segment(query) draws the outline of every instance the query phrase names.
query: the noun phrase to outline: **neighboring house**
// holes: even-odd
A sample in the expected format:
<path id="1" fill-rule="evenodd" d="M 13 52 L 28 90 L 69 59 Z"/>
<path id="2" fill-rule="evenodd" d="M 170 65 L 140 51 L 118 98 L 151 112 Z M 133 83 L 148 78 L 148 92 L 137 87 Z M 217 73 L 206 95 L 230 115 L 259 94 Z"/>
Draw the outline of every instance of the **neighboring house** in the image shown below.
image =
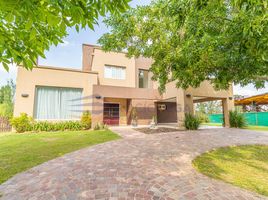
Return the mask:
<path id="1" fill-rule="evenodd" d="M 131 111 L 136 108 L 138 120 L 138 124 L 149 124 L 154 116 L 157 116 L 158 123 L 177 123 L 182 127 L 185 114 L 187 112 L 193 113 L 193 103 L 214 100 L 222 100 L 225 116 L 226 126 L 229 126 L 228 111 L 233 109 L 233 96 L 232 85 L 229 90 L 221 91 L 215 91 L 209 82 L 203 82 L 199 88 L 190 88 L 186 90 L 176 88 L 174 82 L 171 82 L 166 85 L 166 92 L 159 95 L 157 83 L 151 80 L 152 73 L 148 71 L 153 61 L 147 58 L 126 58 L 125 53 L 107 52 L 102 51 L 100 47 L 91 45 L 83 45 L 83 63 L 82 70 L 59 68 L 44 66 L 35 67 L 31 72 L 21 67 L 18 68 L 17 83 L 14 113 L 15 116 L 25 113 L 37 120 L 70 120 L 79 119 L 83 111 L 88 110 L 92 111 L 92 120 L 93 126 L 97 123 L 103 122 L 110 125 L 127 125 L 131 123 Z"/>

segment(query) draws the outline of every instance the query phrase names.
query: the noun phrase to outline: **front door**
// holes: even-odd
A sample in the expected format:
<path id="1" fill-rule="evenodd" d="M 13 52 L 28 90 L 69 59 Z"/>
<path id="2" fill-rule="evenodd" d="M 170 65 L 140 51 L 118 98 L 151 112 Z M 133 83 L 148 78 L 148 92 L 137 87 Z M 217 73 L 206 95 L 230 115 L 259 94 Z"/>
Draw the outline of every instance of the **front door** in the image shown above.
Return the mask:
<path id="1" fill-rule="evenodd" d="M 104 108 L 103 119 L 103 123 L 109 125 L 119 125 L 119 104 L 115 103 L 104 103 Z"/>

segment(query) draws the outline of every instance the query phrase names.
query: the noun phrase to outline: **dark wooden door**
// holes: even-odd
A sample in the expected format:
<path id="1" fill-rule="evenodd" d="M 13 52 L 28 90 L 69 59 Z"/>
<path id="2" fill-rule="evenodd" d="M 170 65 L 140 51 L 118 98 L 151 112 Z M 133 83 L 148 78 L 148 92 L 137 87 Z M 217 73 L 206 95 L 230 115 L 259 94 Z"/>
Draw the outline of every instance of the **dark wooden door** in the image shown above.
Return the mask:
<path id="1" fill-rule="evenodd" d="M 104 103 L 104 108 L 103 119 L 103 123 L 109 125 L 119 125 L 119 120 L 120 116 L 119 114 L 120 110 L 119 108 L 119 104 L 115 103 Z"/>

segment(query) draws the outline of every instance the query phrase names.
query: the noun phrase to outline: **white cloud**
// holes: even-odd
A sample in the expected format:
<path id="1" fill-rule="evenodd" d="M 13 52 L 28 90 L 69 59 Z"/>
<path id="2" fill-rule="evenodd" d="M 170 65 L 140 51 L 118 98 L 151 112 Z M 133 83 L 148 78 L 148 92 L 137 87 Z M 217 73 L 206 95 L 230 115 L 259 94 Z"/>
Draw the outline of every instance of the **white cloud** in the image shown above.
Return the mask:
<path id="1" fill-rule="evenodd" d="M 242 87 L 239 85 L 234 85 L 234 94 L 236 94 L 246 96 L 251 96 L 264 93 L 268 92 L 268 83 L 266 83 L 265 86 L 265 88 L 258 89 L 258 90 L 251 84 L 247 86 L 243 87 Z"/>

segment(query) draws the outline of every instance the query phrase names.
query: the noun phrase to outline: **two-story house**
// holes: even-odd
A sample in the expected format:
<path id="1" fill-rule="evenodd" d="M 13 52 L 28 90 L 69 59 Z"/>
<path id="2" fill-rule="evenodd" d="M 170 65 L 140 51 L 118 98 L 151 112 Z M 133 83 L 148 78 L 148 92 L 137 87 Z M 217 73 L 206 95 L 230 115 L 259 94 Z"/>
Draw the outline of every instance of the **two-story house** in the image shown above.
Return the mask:
<path id="1" fill-rule="evenodd" d="M 149 69 L 153 60 L 146 58 L 126 58 L 125 53 L 109 52 L 105 52 L 97 46 L 83 44 L 83 57 L 82 70 L 78 70 L 66 68 L 60 68 L 44 66 L 37 66 L 31 72 L 21 67 L 18 68 L 14 115 L 17 116 L 21 113 L 25 113 L 37 120 L 72 120 L 79 119 L 83 111 L 89 110 L 92 114 L 92 120 L 93 126 L 97 123 L 105 123 L 109 125 L 129 125 L 131 122 L 132 112 L 135 107 L 138 119 L 138 124 L 149 124 L 155 115 L 158 123 L 177 123 L 182 128 L 185 112 L 194 113 L 194 103 L 199 102 L 215 100 L 222 100 L 224 113 L 225 125 L 229 126 L 228 111 L 233 109 L 233 97 L 232 85 L 229 90 L 215 91 L 209 82 L 203 82 L 199 88 L 190 88 L 186 90 L 175 87 L 175 83 L 171 82 L 166 85 L 166 92 L 161 95 L 158 91 L 158 84 L 150 79 L 152 75 Z"/>

